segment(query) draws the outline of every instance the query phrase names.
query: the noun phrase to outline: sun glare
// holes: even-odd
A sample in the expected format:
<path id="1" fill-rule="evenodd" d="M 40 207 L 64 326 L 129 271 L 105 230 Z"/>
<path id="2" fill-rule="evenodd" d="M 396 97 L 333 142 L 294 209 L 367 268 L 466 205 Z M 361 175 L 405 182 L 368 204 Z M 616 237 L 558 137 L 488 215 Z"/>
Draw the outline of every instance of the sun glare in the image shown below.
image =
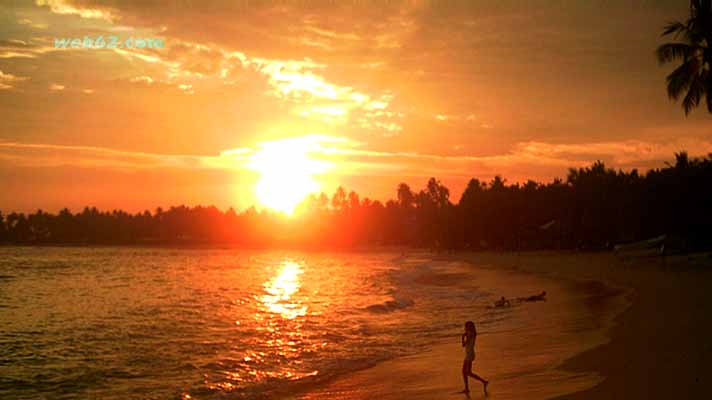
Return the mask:
<path id="1" fill-rule="evenodd" d="M 301 288 L 300 275 L 303 271 L 301 267 L 298 263 L 291 261 L 284 261 L 280 267 L 278 274 L 271 281 L 264 283 L 264 289 L 266 294 L 261 297 L 263 304 L 270 313 L 278 314 L 287 319 L 293 319 L 299 316 L 304 316 L 308 308 L 291 297 Z"/>
<path id="2" fill-rule="evenodd" d="M 261 144 L 261 150 L 254 154 L 250 161 L 250 167 L 260 173 L 260 178 L 255 187 L 257 199 L 263 206 L 292 215 L 295 206 L 309 194 L 320 190 L 320 185 L 314 176 L 319 173 L 326 171 L 329 167 L 328 163 L 310 158 L 309 154 L 318 148 L 318 143 L 308 137 L 277 140 Z"/>

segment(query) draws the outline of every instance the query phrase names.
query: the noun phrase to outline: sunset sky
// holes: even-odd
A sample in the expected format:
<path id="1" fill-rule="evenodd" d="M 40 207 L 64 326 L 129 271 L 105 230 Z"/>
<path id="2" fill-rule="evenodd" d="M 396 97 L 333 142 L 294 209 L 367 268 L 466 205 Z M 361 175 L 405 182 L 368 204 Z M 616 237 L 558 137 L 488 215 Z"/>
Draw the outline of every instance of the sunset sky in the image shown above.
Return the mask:
<path id="1" fill-rule="evenodd" d="M 333 191 L 339 184 L 372 199 L 394 198 L 396 185 L 403 180 L 419 190 L 432 175 L 451 188 L 456 202 L 469 177 L 488 180 L 499 173 L 511 182 L 565 177 L 568 167 L 584 165 L 599 159 L 618 169 L 661 167 L 680 149 L 697 156 L 712 152 L 712 116 L 701 107 L 686 118 L 680 106 L 667 100 L 665 78 L 673 66 L 659 67 L 654 56 L 664 23 L 687 16 L 685 0 L 495 1 L 315 1 L 164 1 L 13 0 L 0 4 L 0 211 L 32 211 L 38 208 L 55 212 L 66 205 L 76 212 L 86 205 L 135 211 L 180 204 L 243 208 L 259 204 L 259 181 L 296 187 L 286 193 L 315 190 Z M 99 37 L 162 38 L 164 49 L 56 49 L 55 38 Z"/>

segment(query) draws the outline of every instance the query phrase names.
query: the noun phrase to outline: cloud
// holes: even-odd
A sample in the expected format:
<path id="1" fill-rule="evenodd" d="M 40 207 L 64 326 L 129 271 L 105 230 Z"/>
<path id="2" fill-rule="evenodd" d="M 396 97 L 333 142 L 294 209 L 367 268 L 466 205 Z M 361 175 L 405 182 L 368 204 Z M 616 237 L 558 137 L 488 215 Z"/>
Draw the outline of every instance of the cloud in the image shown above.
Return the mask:
<path id="1" fill-rule="evenodd" d="M 366 90 L 344 82 L 343 68 L 370 69 L 388 65 L 388 59 L 381 54 L 373 60 L 366 56 L 370 49 L 379 48 L 386 51 L 400 48 L 406 37 L 416 30 L 411 14 L 415 8 L 407 2 L 400 4 L 375 3 L 356 8 L 329 1 L 315 1 L 308 4 L 273 2 L 222 2 L 209 6 L 199 3 L 191 4 L 191 10 L 201 21 L 183 18 L 183 10 L 154 3 L 121 3 L 117 1 L 67 0 L 36 0 L 37 4 L 56 14 L 103 20 L 129 28 L 141 29 L 167 37 L 165 49 L 114 49 L 116 53 L 129 60 L 138 60 L 164 68 L 165 77 L 153 77 L 172 83 L 191 84 L 195 90 L 198 80 L 220 79 L 227 84 L 234 84 L 238 69 L 258 72 L 265 77 L 268 88 L 263 94 L 282 100 L 290 106 L 292 115 L 309 120 L 347 126 L 351 121 L 362 131 L 381 131 L 386 137 L 402 130 L 402 122 L 393 115 L 404 110 L 389 110 L 379 114 L 373 113 L 375 102 L 384 105 L 383 111 L 392 105 L 380 100 L 389 90 L 369 85 Z M 3 55 L 14 58 L 38 56 L 38 51 L 10 49 Z M 315 55 L 325 62 L 317 62 L 310 58 L 294 59 L 295 54 L 311 54 L 306 49 L 316 49 Z M 347 54 L 362 54 L 357 59 Z M 206 32 L 206 20 L 211 26 Z M 343 60 L 331 59 L 334 55 Z"/>
<path id="2" fill-rule="evenodd" d="M 67 165 L 81 167 L 103 167 L 117 169 L 128 169 L 177 168 L 214 168 L 223 169 L 232 168 L 242 160 L 246 160 L 251 151 L 250 149 L 235 149 L 224 152 L 216 156 L 180 155 L 126 151 L 102 147 L 47 144 L 39 143 L 27 143 L 0 141 L 0 158 L 22 166 L 58 167 Z"/>
<path id="3" fill-rule="evenodd" d="M 134 83 L 140 83 L 151 84 L 154 82 L 153 78 L 152 78 L 148 76 L 136 76 L 138 77 L 133 77 L 129 79 L 129 82 Z"/>
<path id="4" fill-rule="evenodd" d="M 65 88 L 65 86 L 60 84 L 55 83 L 51 83 L 49 86 L 49 90 L 52 91 L 63 91 Z"/>
<path id="5" fill-rule="evenodd" d="M 260 143 L 254 147 L 243 147 L 225 150 L 214 156 L 184 154 L 179 155 L 124 151 L 100 147 L 0 142 L 0 158 L 24 166 L 57 166 L 70 165 L 82 167 L 100 167 L 125 169 L 182 168 L 249 170 L 249 162 L 261 149 L 279 146 L 300 148 L 313 160 L 335 166 L 330 173 L 345 176 L 363 174 L 394 177 L 401 176 L 440 177 L 445 179 L 474 177 L 488 178 L 500 173 L 514 182 L 528 179 L 545 180 L 564 175 L 569 167 L 582 167 L 600 159 L 612 168 L 638 168 L 642 170 L 657 166 L 662 167 L 664 161 L 672 159 L 675 152 L 688 149 L 691 156 L 705 156 L 712 152 L 712 141 L 683 139 L 671 142 L 648 142 L 633 140 L 613 142 L 562 144 L 529 141 L 517 143 L 508 152 L 484 156 L 427 154 L 429 153 L 377 151 L 365 149 L 365 143 L 346 138 L 314 134 L 300 137 L 274 140 Z"/>
<path id="6" fill-rule="evenodd" d="M 23 40 L 15 39 L 1 39 L 0 42 L 0 48 L 29 48 L 33 47 L 32 45 Z"/>
<path id="7" fill-rule="evenodd" d="M 28 26 L 36 29 L 45 30 L 48 28 L 48 24 L 42 23 L 36 23 L 29 19 L 25 18 L 24 18 L 17 21 L 19 24 Z"/>
<path id="8" fill-rule="evenodd" d="M 178 87 L 181 91 L 187 94 L 192 94 L 194 93 L 193 86 L 190 84 L 179 84 Z"/>
<path id="9" fill-rule="evenodd" d="M 448 163 L 457 164 L 456 172 L 463 175 L 498 170 L 504 174 L 521 165 L 509 160 L 516 156 L 559 170 L 598 156 L 622 164 L 629 158 L 634 165 L 641 157 L 626 153 L 626 138 L 649 144 L 664 138 L 707 137 L 709 121 L 701 111 L 687 119 L 664 96 L 664 72 L 653 63 L 639 63 L 655 46 L 657 28 L 677 5 L 631 6 L 640 12 L 626 14 L 626 6 L 608 2 L 576 2 L 565 7 L 557 2 L 438 2 L 394 1 L 384 2 L 282 1 L 192 2 L 189 8 L 170 7 L 160 2 L 121 2 L 117 0 L 37 1 L 41 7 L 20 16 L 30 15 L 13 39 L 0 40 L 0 58 L 10 59 L 14 74 L 29 75 L 42 85 L 26 85 L 28 98 L 57 80 L 71 88 L 97 88 L 95 100 L 116 99 L 126 112 L 141 112 L 145 104 L 158 101 L 184 111 L 180 117 L 132 122 L 136 138 L 127 139 L 115 131 L 101 139 L 103 144 L 155 149 L 156 143 L 179 152 L 196 146 L 210 151 L 234 145 L 234 134 L 215 133 L 210 143 L 192 132 L 190 121 L 201 127 L 225 125 L 237 132 L 247 124 L 254 139 L 288 126 L 301 133 L 316 130 L 370 141 L 357 149 L 408 150 L 421 158 L 400 156 L 380 159 L 397 161 L 394 168 L 415 170 L 414 158 L 432 170 L 445 170 Z M 74 32 L 90 26 L 100 32 L 120 30 L 167 38 L 165 49 L 118 49 L 112 52 L 53 49 L 50 36 L 35 37 L 31 23 L 52 22 L 45 35 Z M 15 113 L 16 125 L 36 126 L 45 133 L 52 113 L 61 114 L 60 98 L 55 96 L 45 112 L 30 116 L 31 110 Z M 40 140 L 98 140 L 90 135 L 66 132 L 95 125 L 78 118 L 47 133 Z M 81 51 L 82 65 L 108 67 L 102 74 L 76 73 L 77 59 L 55 51 Z M 453 142 L 480 156 L 470 159 L 427 157 L 452 152 Z M 207 122 L 192 115 L 232 107 L 240 111 Z M 164 135 L 188 131 L 180 139 L 167 144 Z M 611 15 L 630 17 L 629 27 L 622 25 Z M 191 106 L 210 97 L 204 111 Z M 120 101 L 136 94 L 135 103 Z M 578 145 L 593 153 L 575 152 Z M 0 88 L 14 85 L 0 81 Z M 611 151 L 623 151 L 616 159 Z M 182 92 L 194 96 L 174 96 Z"/>
<path id="10" fill-rule="evenodd" d="M 186 86 L 198 81 L 203 82 L 210 79 L 229 84 L 238 70 L 258 73 L 266 79 L 267 88 L 263 94 L 281 100 L 292 107 L 292 114 L 308 119 L 331 123 L 346 124 L 353 120 L 359 127 L 370 130 L 378 130 L 390 135 L 402 129 L 398 120 L 403 114 L 387 110 L 390 106 L 394 96 L 387 91 L 375 97 L 348 86 L 336 84 L 324 78 L 321 72 L 329 69 L 326 64 L 318 63 L 308 58 L 300 60 L 288 59 L 272 59 L 251 56 L 240 51 L 231 51 L 218 47 L 210 47 L 197 43 L 182 41 L 173 41 L 164 49 L 114 49 L 117 53 L 129 59 L 136 59 L 155 66 L 163 67 L 164 82 L 168 85 L 180 80 L 176 85 L 187 94 L 194 90 L 194 84 L 189 91 Z M 154 83 L 155 78 L 134 77 L 129 80 L 134 83 Z"/>
<path id="11" fill-rule="evenodd" d="M 77 15 L 83 18 L 104 19 L 110 21 L 114 20 L 116 18 L 112 11 L 107 8 L 81 7 L 77 7 L 71 4 L 73 2 L 62 0 L 35 0 L 35 4 L 39 6 L 47 6 L 53 13 L 67 15 Z"/>
<path id="12" fill-rule="evenodd" d="M 38 58 L 38 56 L 49 53 L 61 51 L 76 51 L 81 49 L 77 49 L 69 47 L 63 48 L 54 46 L 53 39 L 48 37 L 34 37 L 28 40 L 12 39 L 0 39 L 0 59 L 7 59 Z"/>
<path id="13" fill-rule="evenodd" d="M 573 164 L 590 163 L 597 160 L 603 160 L 615 167 L 625 167 L 646 164 L 650 162 L 660 162 L 671 159 L 676 152 L 687 150 L 693 156 L 705 156 L 712 153 L 712 140 L 682 138 L 663 142 L 656 142 L 637 140 L 631 140 L 575 144 L 554 144 L 534 141 L 521 143 L 516 146 L 515 152 L 531 159 L 541 158 L 550 159 L 560 159 Z"/>
<path id="14" fill-rule="evenodd" d="M 675 152 L 689 150 L 691 156 L 705 156 L 712 153 L 712 140 L 681 139 L 667 142 L 652 142 L 636 140 L 571 144 L 561 144 L 530 141 L 517 143 L 508 151 L 503 153 L 483 156 L 461 155 L 445 155 L 410 152 L 375 151 L 362 149 L 363 142 L 345 141 L 336 146 L 322 146 L 319 153 L 327 157 L 332 156 L 343 166 L 339 170 L 348 173 L 368 173 L 395 176 L 418 176 L 457 177 L 465 178 L 474 177 L 487 178 L 499 174 L 507 176 L 514 182 L 530 179 L 547 180 L 566 174 L 568 168 L 587 166 L 598 160 L 606 162 L 610 168 L 637 168 L 641 170 L 663 166 L 665 161 L 672 159 Z"/>
<path id="15" fill-rule="evenodd" d="M 0 69 L 0 90 L 5 90 L 14 88 L 14 83 L 17 82 L 27 80 L 30 78 L 28 77 L 19 77 L 9 73 L 5 73 Z"/>

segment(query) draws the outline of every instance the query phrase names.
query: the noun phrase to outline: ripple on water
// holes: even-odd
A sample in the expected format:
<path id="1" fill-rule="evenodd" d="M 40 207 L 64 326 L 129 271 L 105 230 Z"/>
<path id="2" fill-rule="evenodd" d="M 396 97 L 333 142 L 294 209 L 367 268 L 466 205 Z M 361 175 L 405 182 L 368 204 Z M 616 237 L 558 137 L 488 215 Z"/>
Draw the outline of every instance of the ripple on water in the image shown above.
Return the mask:
<path id="1" fill-rule="evenodd" d="M 462 287 L 453 276 L 440 276 L 434 284 L 417 279 L 430 270 L 416 261 L 394 264 L 394 254 L 352 254 L 344 255 L 198 250 L 57 248 L 38 251 L 19 249 L 0 249 L 0 256 L 7 268 L 0 279 L 0 313 L 15 317 L 6 320 L 0 341 L 0 375 L 5 398 L 70 397 L 93 397 L 105 399 L 188 396 L 207 399 L 228 392 L 238 398 L 294 390 L 395 356 L 415 352 L 445 334 L 468 313 L 461 300 L 484 302 L 472 286 Z M 9 262 L 1 252 L 14 252 Z M 37 383 L 31 389 L 25 382 Z"/>

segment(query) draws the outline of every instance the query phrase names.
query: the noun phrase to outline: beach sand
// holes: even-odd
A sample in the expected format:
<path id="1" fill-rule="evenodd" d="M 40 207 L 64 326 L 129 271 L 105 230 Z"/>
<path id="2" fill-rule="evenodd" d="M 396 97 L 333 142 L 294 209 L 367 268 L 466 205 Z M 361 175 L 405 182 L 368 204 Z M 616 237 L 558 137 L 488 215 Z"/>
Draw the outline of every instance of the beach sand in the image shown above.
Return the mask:
<path id="1" fill-rule="evenodd" d="M 582 392 L 560 397 L 560 399 L 706 399 L 712 391 L 712 302 L 712 256 L 705 254 L 690 256 L 635 258 L 618 258 L 609 254 L 596 256 L 585 276 L 632 288 L 631 306 L 618 316 L 610 332 L 611 339 L 608 343 L 568 360 L 562 368 L 572 371 L 597 371 L 606 379 L 598 385 Z M 576 272 L 560 266 L 557 274 L 572 277 Z M 540 264 L 531 270 L 542 270 Z"/>
<path id="2" fill-rule="evenodd" d="M 630 257 L 608 253 L 552 253 L 459 254 L 437 257 L 445 262 L 460 261 L 470 263 L 482 285 L 512 298 L 526 288 L 538 287 L 548 291 L 547 302 L 523 303 L 502 312 L 517 313 L 506 316 L 520 323 L 514 329 L 482 331 L 478 338 L 475 372 L 491 380 L 489 399 L 613 399 L 702 398 L 710 391 L 712 346 L 712 258 L 706 255 L 663 257 Z M 463 386 L 459 370 L 462 363 L 462 354 L 456 337 L 451 341 L 437 343 L 425 352 L 380 363 L 374 367 L 339 378 L 319 388 L 295 397 L 301 399 L 456 399 L 469 397 L 457 393 Z M 479 382 L 470 380 L 471 398 L 484 398 Z M 558 321 L 548 327 L 546 320 Z"/>

